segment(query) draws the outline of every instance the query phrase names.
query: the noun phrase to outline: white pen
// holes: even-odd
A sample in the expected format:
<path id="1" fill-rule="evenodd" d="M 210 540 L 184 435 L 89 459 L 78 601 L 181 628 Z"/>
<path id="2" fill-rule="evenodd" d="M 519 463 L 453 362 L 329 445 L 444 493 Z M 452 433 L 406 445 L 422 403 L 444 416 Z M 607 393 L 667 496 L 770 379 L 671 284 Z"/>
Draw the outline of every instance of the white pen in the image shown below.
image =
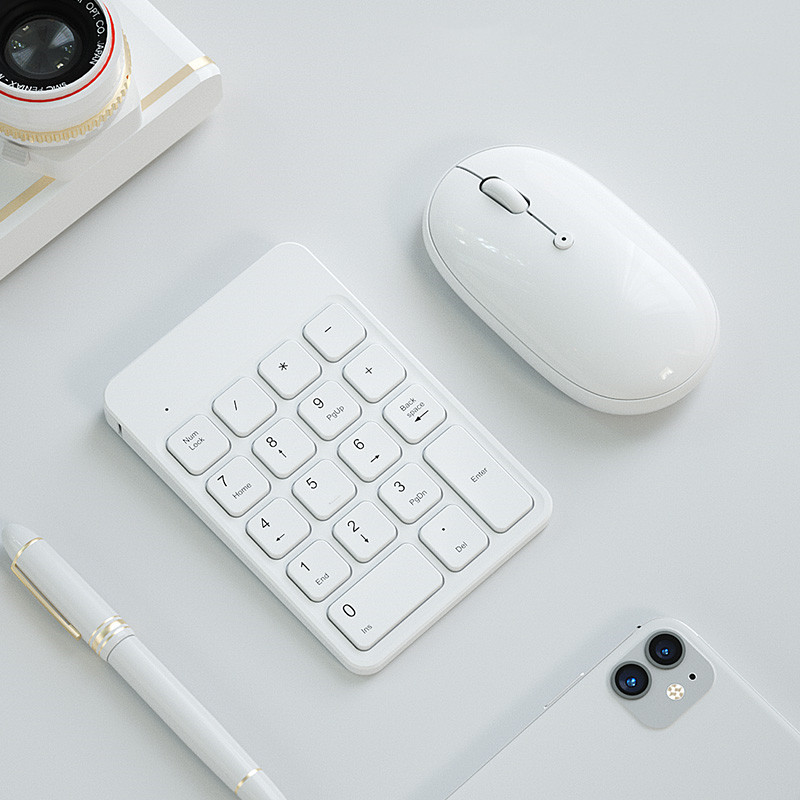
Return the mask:
<path id="1" fill-rule="evenodd" d="M 284 795 L 222 726 L 141 642 L 128 625 L 46 542 L 19 524 L 6 524 L 2 531 L 3 544 L 12 561 L 12 571 L 56 619 L 77 639 L 84 639 L 101 659 L 108 662 L 189 748 L 242 800 L 286 800 Z"/>

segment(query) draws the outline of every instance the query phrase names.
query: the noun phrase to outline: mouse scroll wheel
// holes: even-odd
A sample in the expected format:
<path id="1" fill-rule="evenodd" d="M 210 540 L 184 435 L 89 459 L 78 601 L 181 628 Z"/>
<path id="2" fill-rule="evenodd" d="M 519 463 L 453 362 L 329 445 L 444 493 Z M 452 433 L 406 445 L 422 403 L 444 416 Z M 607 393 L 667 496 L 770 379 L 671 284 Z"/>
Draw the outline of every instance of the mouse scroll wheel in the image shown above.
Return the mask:
<path id="1" fill-rule="evenodd" d="M 526 212 L 529 207 L 529 203 L 528 199 L 509 183 L 498 177 L 489 177 L 482 180 L 479 187 L 481 191 L 508 211 L 513 214 L 520 214 Z"/>

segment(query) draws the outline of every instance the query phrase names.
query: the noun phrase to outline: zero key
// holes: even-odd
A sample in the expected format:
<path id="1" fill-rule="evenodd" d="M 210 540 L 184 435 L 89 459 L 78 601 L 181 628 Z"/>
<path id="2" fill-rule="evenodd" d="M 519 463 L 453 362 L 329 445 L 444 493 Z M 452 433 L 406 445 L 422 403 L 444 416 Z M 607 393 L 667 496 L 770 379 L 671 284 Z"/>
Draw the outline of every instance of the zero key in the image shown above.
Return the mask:
<path id="1" fill-rule="evenodd" d="M 366 652 L 441 588 L 444 582 L 442 574 L 412 545 L 407 543 L 400 546 L 356 584 L 337 599 L 328 609 L 328 617 L 359 650 Z"/>

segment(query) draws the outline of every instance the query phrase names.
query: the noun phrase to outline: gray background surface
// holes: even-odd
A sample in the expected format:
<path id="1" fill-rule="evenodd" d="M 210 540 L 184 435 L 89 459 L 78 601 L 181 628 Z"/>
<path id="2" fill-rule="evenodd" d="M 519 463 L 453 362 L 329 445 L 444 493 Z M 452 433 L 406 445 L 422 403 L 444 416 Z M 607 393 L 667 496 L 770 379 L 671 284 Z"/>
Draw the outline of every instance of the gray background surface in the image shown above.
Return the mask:
<path id="1" fill-rule="evenodd" d="M 268 770 L 290 800 L 440 800 L 519 730 L 537 708 L 644 619 L 677 616 L 698 630 L 795 725 L 800 725 L 798 614 L 800 610 L 798 503 L 800 240 L 800 77 L 797 56 L 800 9 L 790 2 L 456 2 L 220 3 L 207 0 L 160 0 L 159 8 L 221 66 L 226 96 L 214 116 L 0 284 L 0 515 L 14 517 L 48 539 L 135 628 L 144 641 Z M 547 530 L 381 673 L 367 679 L 347 673 L 107 427 L 101 416 L 103 388 L 115 373 L 273 245 L 288 239 L 306 244 L 551 491 L 556 509 Z M 640 418 L 616 418 L 586 409 L 554 390 L 467 310 L 431 267 L 420 237 L 421 214 L 433 185 L 447 168 L 474 150 L 508 142 L 542 146 L 568 158 L 604 182 L 676 246 L 706 279 L 720 307 L 723 340 L 712 369 L 694 393 L 670 409 Z M 55 799 L 225 798 L 230 795 L 107 666 L 68 637 L 4 567 L 0 574 L 0 796 Z"/>

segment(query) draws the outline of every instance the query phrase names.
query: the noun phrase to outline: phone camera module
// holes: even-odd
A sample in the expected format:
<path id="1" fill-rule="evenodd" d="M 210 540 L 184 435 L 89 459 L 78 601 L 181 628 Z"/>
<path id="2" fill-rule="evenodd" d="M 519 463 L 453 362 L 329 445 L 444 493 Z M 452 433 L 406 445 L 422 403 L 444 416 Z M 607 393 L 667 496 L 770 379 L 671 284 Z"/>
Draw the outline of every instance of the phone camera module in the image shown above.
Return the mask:
<path id="1" fill-rule="evenodd" d="M 648 658 L 654 666 L 661 668 L 668 669 L 674 667 L 680 663 L 684 655 L 684 646 L 680 639 L 675 635 L 669 632 L 664 631 L 658 633 L 651 637 L 647 645 L 646 650 Z"/>
<path id="2" fill-rule="evenodd" d="M 23 77 L 35 81 L 51 80 L 66 73 L 75 61 L 79 59 L 83 48 L 77 31 L 66 20 L 53 16 L 39 16 L 25 20 L 10 33 L 4 47 L 5 60 Z"/>
<path id="3" fill-rule="evenodd" d="M 627 699 L 637 699 L 646 693 L 650 684 L 650 677 L 647 669 L 643 666 L 634 662 L 629 662 L 618 667 L 614 674 L 612 681 L 612 685 L 616 692 Z"/>

